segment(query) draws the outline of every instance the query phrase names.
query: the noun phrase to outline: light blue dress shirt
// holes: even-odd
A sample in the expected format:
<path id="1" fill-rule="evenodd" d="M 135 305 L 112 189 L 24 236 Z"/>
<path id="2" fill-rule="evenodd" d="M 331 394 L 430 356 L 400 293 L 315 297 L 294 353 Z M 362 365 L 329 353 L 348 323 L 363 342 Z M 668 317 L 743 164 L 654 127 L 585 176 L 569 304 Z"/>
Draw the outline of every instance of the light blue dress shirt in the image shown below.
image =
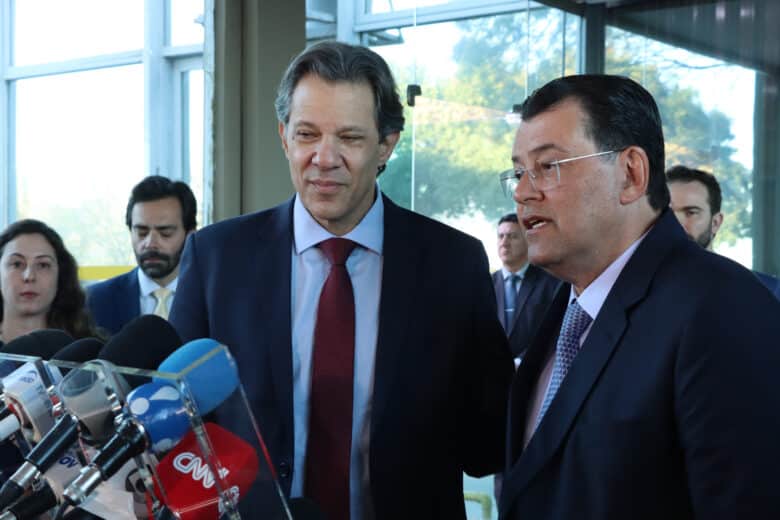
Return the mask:
<path id="1" fill-rule="evenodd" d="M 350 485 L 351 517 L 355 519 L 365 518 L 366 500 L 370 498 L 368 467 L 370 423 L 382 273 L 382 257 L 384 222 L 384 210 L 381 195 L 377 185 L 374 204 L 358 225 L 343 237 L 352 240 L 361 246 L 355 248 L 346 263 L 353 287 L 355 302 L 355 341 L 352 436 L 350 468 Z M 305 461 L 307 441 L 313 334 L 320 292 L 329 273 L 330 265 L 323 253 L 315 246 L 322 241 L 335 236 L 318 224 L 296 196 L 293 217 L 294 237 L 292 254 L 291 293 L 294 436 L 295 443 L 291 497 L 302 496 L 304 491 Z"/>

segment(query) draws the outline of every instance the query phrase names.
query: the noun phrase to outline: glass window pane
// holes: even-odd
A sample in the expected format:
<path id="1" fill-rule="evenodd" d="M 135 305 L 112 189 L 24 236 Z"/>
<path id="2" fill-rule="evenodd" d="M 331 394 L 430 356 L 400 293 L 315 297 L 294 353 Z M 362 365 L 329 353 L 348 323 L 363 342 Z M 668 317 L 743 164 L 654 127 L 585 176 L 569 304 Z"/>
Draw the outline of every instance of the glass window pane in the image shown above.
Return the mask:
<path id="1" fill-rule="evenodd" d="M 109 2 L 104 0 L 24 0 L 14 2 L 14 37 L 12 62 L 17 65 L 26 65 L 66 60 L 143 48 L 144 28 L 144 2 L 135 0 L 113 0 Z"/>
<path id="2" fill-rule="evenodd" d="M 575 73 L 579 20 L 553 8 L 533 9 L 529 22 L 526 12 L 400 29 L 400 43 L 373 47 L 391 65 L 404 99 L 407 84 L 413 83 L 421 85 L 422 96 L 418 97 L 414 108 L 406 108 L 407 124 L 395 153 L 379 180 L 382 190 L 401 205 L 454 226 L 481 239 L 494 268 L 500 267 L 496 244 L 496 223 L 503 214 L 514 211 L 514 204 L 503 195 L 498 179 L 498 173 L 512 166 L 510 159 L 515 128 L 509 115 L 512 105 L 521 103 L 531 90 L 563 73 Z M 527 38 L 529 26 L 532 38 Z"/>
<path id="3" fill-rule="evenodd" d="M 125 208 L 132 186 L 144 176 L 143 70 L 140 64 L 85 72 L 21 80 L 17 82 L 16 175 L 18 218 L 39 218 L 57 230 L 80 265 L 134 265 L 128 232 L 124 222 Z"/>
<path id="4" fill-rule="evenodd" d="M 175 46 L 184 45 L 202 44 L 204 41 L 204 27 L 203 22 L 204 4 L 203 0 L 171 0 L 170 33 L 170 44 Z"/>
<path id="5" fill-rule="evenodd" d="M 204 224 L 203 214 L 204 188 L 205 183 L 203 162 L 204 152 L 204 75 L 201 69 L 184 72 L 186 79 L 184 83 L 186 93 L 185 104 L 183 112 L 185 120 L 182 125 L 184 129 L 184 143 L 182 153 L 183 168 L 185 179 L 189 184 L 197 200 L 197 221 L 200 226 Z"/>
<path id="6" fill-rule="evenodd" d="M 393 12 L 409 9 L 441 5 L 451 3 L 457 0 L 367 0 L 366 5 L 367 13 L 374 14 Z"/>
<path id="7" fill-rule="evenodd" d="M 714 173 L 722 189 L 724 221 L 714 241 L 715 251 L 730 257 L 748 267 L 752 266 L 752 239 L 750 235 L 752 215 L 753 122 L 756 76 L 755 71 L 720 60 L 698 54 L 610 26 L 607 31 L 607 54 L 606 71 L 610 73 L 628 75 L 646 87 L 654 96 L 659 106 L 664 128 L 667 168 L 679 164 Z"/>

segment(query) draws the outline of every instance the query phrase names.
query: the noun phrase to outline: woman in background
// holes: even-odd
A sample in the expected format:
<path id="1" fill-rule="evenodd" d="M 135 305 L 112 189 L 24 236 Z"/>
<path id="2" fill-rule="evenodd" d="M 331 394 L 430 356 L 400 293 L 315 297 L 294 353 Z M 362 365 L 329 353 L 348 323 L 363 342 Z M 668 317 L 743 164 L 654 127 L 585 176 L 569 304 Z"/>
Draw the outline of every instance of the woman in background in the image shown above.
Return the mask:
<path id="1" fill-rule="evenodd" d="M 76 339 L 96 335 L 91 319 L 85 308 L 85 294 L 79 283 L 77 265 L 73 256 L 66 249 L 60 236 L 51 228 L 41 221 L 26 218 L 11 224 L 0 235 L 0 345 L 34 330 L 48 328 L 61 329 Z"/>

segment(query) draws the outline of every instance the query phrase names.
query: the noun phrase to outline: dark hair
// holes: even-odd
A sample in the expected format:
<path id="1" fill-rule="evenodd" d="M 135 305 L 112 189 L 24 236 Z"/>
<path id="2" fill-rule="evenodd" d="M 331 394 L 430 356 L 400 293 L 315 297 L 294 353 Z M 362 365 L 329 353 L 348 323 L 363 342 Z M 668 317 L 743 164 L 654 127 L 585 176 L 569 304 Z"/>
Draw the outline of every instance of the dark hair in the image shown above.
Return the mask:
<path id="1" fill-rule="evenodd" d="M 611 75 L 592 74 L 567 76 L 553 80 L 532 93 L 523 103 L 520 108 L 522 120 L 528 120 L 570 98 L 577 101 L 587 117 L 585 124 L 586 133 L 602 151 L 621 150 L 633 145 L 641 147 L 647 154 L 649 161 L 648 201 L 653 209 L 660 210 L 669 206 L 670 197 L 664 173 L 665 159 L 663 130 L 658 108 L 651 94 L 638 83 L 627 77 Z"/>
<path id="2" fill-rule="evenodd" d="M 722 197 L 721 189 L 717 180 L 713 174 L 702 170 L 692 169 L 679 164 L 666 171 L 667 183 L 678 182 L 688 183 L 693 182 L 700 182 L 706 187 L 708 194 L 708 200 L 711 216 L 721 211 Z"/>
<path id="3" fill-rule="evenodd" d="M 502 223 L 508 222 L 515 223 L 519 223 L 518 218 L 516 213 L 509 213 L 504 215 L 499 219 L 498 223 L 499 227 Z"/>
<path id="4" fill-rule="evenodd" d="M 7 227 L 0 235 L 0 257 L 6 245 L 20 235 L 31 234 L 37 234 L 42 235 L 55 251 L 58 268 L 57 290 L 55 297 L 47 314 L 47 326 L 65 331 L 76 339 L 86 337 L 97 336 L 92 320 L 85 308 L 85 295 L 78 278 L 78 267 L 76 261 L 66 248 L 59 234 L 43 222 L 32 219 L 24 219 L 16 222 Z M 0 297 L 0 321 L 3 313 L 3 301 Z"/>
<path id="5" fill-rule="evenodd" d="M 183 228 L 188 232 L 196 229 L 196 220 L 197 204 L 194 194 L 186 183 L 179 181 L 175 181 L 159 175 L 154 175 L 146 177 L 133 188 L 126 210 L 126 226 L 132 230 L 132 211 L 135 203 L 154 201 L 170 197 L 178 198 L 181 208 Z"/>
<path id="6" fill-rule="evenodd" d="M 388 135 L 403 130 L 404 123 L 403 108 L 397 90 L 396 84 L 388 65 L 382 57 L 368 48 L 334 41 L 323 41 L 310 46 L 294 58 L 285 72 L 278 88 L 275 107 L 278 120 L 285 125 L 289 124 L 290 108 L 293 93 L 299 81 L 308 74 L 313 74 L 329 82 L 348 82 L 357 83 L 364 82 L 370 85 L 374 95 L 375 119 L 381 142 Z"/>

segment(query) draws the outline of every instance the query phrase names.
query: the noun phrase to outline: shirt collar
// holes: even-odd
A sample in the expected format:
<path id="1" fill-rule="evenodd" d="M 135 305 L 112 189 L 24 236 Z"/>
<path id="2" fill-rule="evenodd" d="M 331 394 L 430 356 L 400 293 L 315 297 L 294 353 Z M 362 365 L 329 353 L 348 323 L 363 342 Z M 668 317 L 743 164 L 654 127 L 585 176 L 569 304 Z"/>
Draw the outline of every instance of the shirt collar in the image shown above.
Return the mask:
<path id="1" fill-rule="evenodd" d="M 594 320 L 598 314 L 606 299 L 620 274 L 640 244 L 650 231 L 648 230 L 634 242 L 615 260 L 589 285 L 585 289 L 578 297 L 574 290 L 574 285 L 571 286 L 570 293 L 569 302 L 576 298 L 581 308 Z"/>
<path id="2" fill-rule="evenodd" d="M 525 263 L 522 268 L 517 271 L 513 273 L 506 269 L 506 267 L 502 266 L 501 270 L 502 272 L 504 282 L 513 274 L 517 275 L 521 280 L 525 278 L 526 273 L 530 263 Z"/>
<path id="3" fill-rule="evenodd" d="M 370 209 L 356 227 L 342 237 L 352 240 L 364 248 L 371 250 L 380 255 L 382 254 L 384 225 L 384 208 L 381 193 L 377 183 L 375 187 L 376 198 Z M 297 194 L 294 202 L 293 215 L 294 245 L 296 254 L 301 254 L 308 249 L 327 239 L 337 237 L 324 228 L 315 220 L 304 206 Z"/>
<path id="4" fill-rule="evenodd" d="M 137 272 L 140 292 L 141 296 L 150 296 L 153 291 L 161 287 L 161 286 L 145 274 L 140 267 L 136 270 Z M 177 287 L 178 277 L 175 277 L 166 287 L 175 293 Z"/>

